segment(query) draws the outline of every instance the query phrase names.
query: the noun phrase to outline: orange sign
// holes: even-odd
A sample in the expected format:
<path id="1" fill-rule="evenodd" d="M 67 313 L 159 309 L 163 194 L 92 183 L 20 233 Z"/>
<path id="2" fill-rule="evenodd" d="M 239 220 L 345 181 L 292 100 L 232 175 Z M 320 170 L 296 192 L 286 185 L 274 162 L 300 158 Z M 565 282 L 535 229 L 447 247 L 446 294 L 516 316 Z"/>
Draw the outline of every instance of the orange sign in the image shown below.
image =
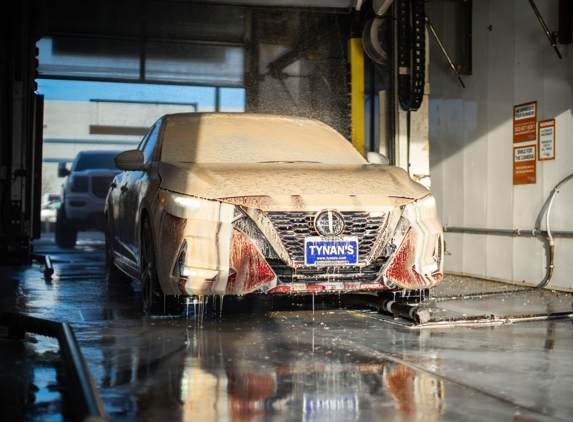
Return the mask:
<path id="1" fill-rule="evenodd" d="M 536 140 L 537 130 L 536 126 L 537 120 L 537 101 L 533 102 L 514 106 L 514 114 L 513 127 L 514 131 L 513 142 L 515 143 Z"/>
<path id="2" fill-rule="evenodd" d="M 529 145 L 531 146 L 517 147 L 514 148 L 513 172 L 513 185 L 526 184 L 532 184 L 536 183 L 536 145 Z"/>
<path id="3" fill-rule="evenodd" d="M 555 159 L 555 119 L 548 119 L 550 120 L 540 121 L 539 124 L 539 158 L 537 158 L 541 161 L 546 160 L 550 160 Z"/>

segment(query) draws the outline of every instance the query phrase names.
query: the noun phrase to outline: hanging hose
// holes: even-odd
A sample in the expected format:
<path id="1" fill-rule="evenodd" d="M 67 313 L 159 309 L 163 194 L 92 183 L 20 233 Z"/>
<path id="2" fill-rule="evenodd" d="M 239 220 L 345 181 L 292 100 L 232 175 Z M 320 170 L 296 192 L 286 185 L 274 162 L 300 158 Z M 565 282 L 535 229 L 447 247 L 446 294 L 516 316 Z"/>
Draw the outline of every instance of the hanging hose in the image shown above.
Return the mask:
<path id="1" fill-rule="evenodd" d="M 549 241 L 549 263 L 545 277 L 538 285 L 533 288 L 533 290 L 539 290 L 545 287 L 549 283 L 551 279 L 553 274 L 554 262 L 554 240 L 550 228 L 549 220 L 551 208 L 556 194 L 564 184 L 573 178 L 573 174 L 570 174 L 555 186 L 550 195 L 547 202 L 546 221 L 546 225 L 547 237 Z M 543 213 L 543 207 L 542 209 L 540 213 Z"/>
<path id="2" fill-rule="evenodd" d="M 554 187 L 539 214 L 537 220 L 538 223 L 543 220 L 543 216 L 545 212 L 545 220 L 547 237 L 549 245 L 549 251 L 547 271 L 544 278 L 536 286 L 532 288 L 509 290 L 496 291 L 473 293 L 462 295 L 434 296 L 433 299 L 440 300 L 466 299 L 475 298 L 480 298 L 486 296 L 491 296 L 510 293 L 518 293 L 538 291 L 544 288 L 551 280 L 553 274 L 554 264 L 554 241 L 549 222 L 551 209 L 555 196 L 563 185 L 570 180 L 573 179 L 573 174 L 571 174 L 562 180 Z M 538 227 L 531 232 L 542 232 Z M 457 230 L 457 232 L 464 232 L 460 230 Z"/>

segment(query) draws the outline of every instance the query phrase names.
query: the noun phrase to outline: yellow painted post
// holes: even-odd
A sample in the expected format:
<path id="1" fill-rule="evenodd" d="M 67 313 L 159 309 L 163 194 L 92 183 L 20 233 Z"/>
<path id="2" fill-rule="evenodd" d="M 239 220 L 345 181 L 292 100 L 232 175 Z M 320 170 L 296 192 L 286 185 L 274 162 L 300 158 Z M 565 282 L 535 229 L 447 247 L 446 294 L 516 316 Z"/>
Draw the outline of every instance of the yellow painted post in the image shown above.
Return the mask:
<path id="1" fill-rule="evenodd" d="M 364 155 L 364 65 L 364 52 L 361 38 L 351 38 L 349 41 L 349 57 L 351 77 L 351 137 L 352 143 L 359 152 Z"/>

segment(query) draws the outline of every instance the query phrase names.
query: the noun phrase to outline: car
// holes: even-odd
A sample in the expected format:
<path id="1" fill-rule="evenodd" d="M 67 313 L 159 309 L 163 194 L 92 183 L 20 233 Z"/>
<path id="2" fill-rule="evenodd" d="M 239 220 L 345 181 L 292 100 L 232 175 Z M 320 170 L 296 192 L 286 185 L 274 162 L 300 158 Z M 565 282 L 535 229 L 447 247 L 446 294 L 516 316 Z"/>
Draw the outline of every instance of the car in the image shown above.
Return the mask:
<path id="1" fill-rule="evenodd" d="M 61 194 L 57 193 L 48 193 L 43 195 L 42 196 L 40 220 L 47 227 L 54 225 L 56 221 L 57 211 L 61 205 L 62 198 Z"/>
<path id="2" fill-rule="evenodd" d="M 443 233 L 434 198 L 426 188 L 412 180 L 403 169 L 391 165 L 370 163 L 340 134 L 328 125 L 310 118 L 242 113 L 182 113 L 162 116 L 149 130 L 137 148 L 120 153 L 115 159 L 116 166 L 123 171 L 115 177 L 106 198 L 106 270 L 108 282 L 140 280 L 144 309 L 147 315 L 179 314 L 182 310 L 182 296 L 213 296 L 259 294 L 334 294 L 360 292 L 379 293 L 402 291 L 424 291 L 440 283 L 443 277 Z"/>
<path id="3" fill-rule="evenodd" d="M 67 177 L 62 186 L 62 204 L 57 210 L 55 233 L 55 241 L 58 246 L 65 248 L 75 247 L 78 232 L 92 229 L 103 230 L 105 200 L 111 182 L 120 171 L 115 165 L 114 158 L 121 151 L 113 150 L 84 150 L 77 154 L 70 169 L 67 169 L 65 162 L 60 162 L 58 168 L 58 177 Z"/>
<path id="4" fill-rule="evenodd" d="M 47 233 L 52 232 L 56 222 L 57 215 L 57 211 L 61 206 L 61 199 L 54 200 L 56 199 L 46 201 L 41 204 L 40 217 L 40 222 L 41 220 L 43 230 Z M 58 197 L 60 196 L 58 193 Z"/>
<path id="5" fill-rule="evenodd" d="M 41 205 L 41 210 L 40 219 L 42 223 L 56 223 L 56 216 L 58 208 L 61 206 L 61 202 L 46 202 Z"/>

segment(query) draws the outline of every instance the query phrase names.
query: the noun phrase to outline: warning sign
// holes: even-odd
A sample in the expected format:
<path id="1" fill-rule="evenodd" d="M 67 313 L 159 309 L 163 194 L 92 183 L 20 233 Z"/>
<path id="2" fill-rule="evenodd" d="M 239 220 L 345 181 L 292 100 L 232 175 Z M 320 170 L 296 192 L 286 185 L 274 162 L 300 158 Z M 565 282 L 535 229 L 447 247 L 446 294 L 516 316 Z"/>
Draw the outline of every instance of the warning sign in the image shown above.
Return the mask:
<path id="1" fill-rule="evenodd" d="M 537 130 L 536 124 L 537 122 L 537 101 L 533 102 L 514 106 L 514 118 L 513 125 L 514 131 L 513 142 L 515 143 L 536 140 Z"/>
<path id="2" fill-rule="evenodd" d="M 515 147 L 514 150 L 513 175 L 513 185 L 524 184 L 532 184 L 536 183 L 536 145 L 521 147 Z"/>
<path id="3" fill-rule="evenodd" d="M 555 119 L 550 119 L 548 120 L 540 121 L 539 124 L 539 160 L 550 160 L 555 159 Z"/>

